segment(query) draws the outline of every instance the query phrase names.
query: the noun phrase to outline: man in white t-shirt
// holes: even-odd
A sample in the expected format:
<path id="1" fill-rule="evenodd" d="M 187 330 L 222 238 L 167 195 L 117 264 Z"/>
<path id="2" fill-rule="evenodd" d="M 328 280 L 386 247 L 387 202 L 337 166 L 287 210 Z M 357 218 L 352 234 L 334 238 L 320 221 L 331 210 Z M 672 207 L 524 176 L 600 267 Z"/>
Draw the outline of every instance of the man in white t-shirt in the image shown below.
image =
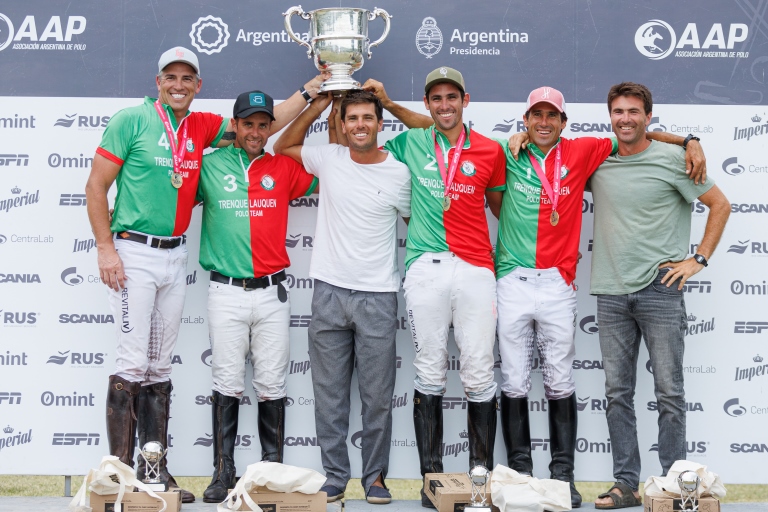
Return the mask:
<path id="1" fill-rule="evenodd" d="M 400 279 L 397 263 L 397 241 L 396 228 L 398 213 L 407 221 L 410 215 L 411 182 L 409 168 L 378 148 L 377 135 L 383 124 L 381 103 L 371 92 L 353 91 L 341 103 L 341 127 L 350 147 L 340 145 L 302 146 L 309 125 L 329 106 L 330 98 L 318 97 L 285 131 L 274 146 L 275 152 L 291 156 L 320 179 L 320 201 L 310 275 L 314 280 L 311 323 L 309 329 L 309 347 L 315 403 L 316 430 L 327 481 L 321 490 L 327 492 L 329 502 L 342 498 L 351 474 L 346 442 L 349 424 L 351 375 L 357 367 L 362 410 L 362 482 L 368 503 L 390 503 L 391 496 L 384 483 L 388 468 L 392 426 L 391 403 L 395 381 L 396 358 L 395 347 L 397 301 Z"/>

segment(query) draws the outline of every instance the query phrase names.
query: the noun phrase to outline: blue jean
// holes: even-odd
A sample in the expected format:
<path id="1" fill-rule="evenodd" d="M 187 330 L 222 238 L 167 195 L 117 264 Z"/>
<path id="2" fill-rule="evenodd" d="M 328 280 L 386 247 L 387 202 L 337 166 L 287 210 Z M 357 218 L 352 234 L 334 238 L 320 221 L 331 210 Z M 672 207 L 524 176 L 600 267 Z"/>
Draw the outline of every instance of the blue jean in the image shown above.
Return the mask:
<path id="1" fill-rule="evenodd" d="M 683 370 L 684 338 L 687 321 L 683 292 L 677 289 L 677 282 L 668 288 L 660 280 L 667 271 L 663 269 L 652 283 L 639 291 L 624 295 L 597 295 L 597 312 L 600 344 L 606 379 L 607 419 L 612 448 L 614 477 L 634 490 L 638 489 L 641 464 L 637 436 L 634 398 L 637 376 L 637 364 L 641 335 L 649 352 L 659 413 L 658 456 L 665 476 L 674 461 L 686 459 L 686 411 Z"/>

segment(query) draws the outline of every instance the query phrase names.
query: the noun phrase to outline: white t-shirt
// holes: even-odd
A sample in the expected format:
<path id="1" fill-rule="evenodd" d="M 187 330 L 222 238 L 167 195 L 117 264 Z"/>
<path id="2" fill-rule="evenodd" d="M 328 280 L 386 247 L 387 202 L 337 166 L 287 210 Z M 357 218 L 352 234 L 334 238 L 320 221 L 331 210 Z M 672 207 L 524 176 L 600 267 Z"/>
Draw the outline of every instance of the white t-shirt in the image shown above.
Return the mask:
<path id="1" fill-rule="evenodd" d="M 398 214 L 410 218 L 411 181 L 409 168 L 389 155 L 383 163 L 365 165 L 356 163 L 351 159 L 348 147 L 333 144 L 317 146 L 302 146 L 302 158 L 305 169 L 320 179 L 320 198 L 313 252 L 309 276 L 336 286 L 359 291 L 388 292 L 400 290 L 400 279 L 397 262 L 397 237 L 396 226 Z"/>

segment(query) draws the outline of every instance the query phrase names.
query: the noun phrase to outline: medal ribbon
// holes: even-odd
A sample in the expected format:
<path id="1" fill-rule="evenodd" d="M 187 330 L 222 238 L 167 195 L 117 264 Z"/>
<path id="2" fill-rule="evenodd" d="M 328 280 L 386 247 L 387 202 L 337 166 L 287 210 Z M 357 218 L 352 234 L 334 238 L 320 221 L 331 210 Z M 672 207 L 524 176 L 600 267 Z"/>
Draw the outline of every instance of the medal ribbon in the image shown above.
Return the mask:
<path id="1" fill-rule="evenodd" d="M 177 146 L 176 135 L 173 129 L 166 111 L 158 99 L 154 104 L 156 110 L 160 118 L 164 125 L 166 133 L 173 157 L 173 170 L 174 174 L 181 174 L 181 164 L 184 160 L 183 153 L 186 148 L 187 136 L 187 126 L 185 122 L 186 117 L 181 121 L 179 128 L 184 125 L 182 136 L 179 144 Z"/>
<path id="2" fill-rule="evenodd" d="M 462 129 L 455 148 L 453 158 L 450 163 L 450 168 L 446 170 L 443 153 L 441 147 L 437 141 L 437 131 L 434 132 L 434 138 L 435 150 L 442 180 L 443 180 L 445 186 L 444 193 L 444 197 L 448 196 L 450 188 L 454 179 L 458 166 L 459 161 L 466 137 L 465 129 Z"/>
<path id="3" fill-rule="evenodd" d="M 556 150 L 555 157 L 554 182 L 554 189 L 547 179 L 545 173 L 540 164 L 536 156 L 529 151 L 529 158 L 540 180 L 546 194 L 551 199 L 552 205 L 552 211 L 556 213 L 560 192 L 561 170 L 561 148 L 558 143 Z"/>

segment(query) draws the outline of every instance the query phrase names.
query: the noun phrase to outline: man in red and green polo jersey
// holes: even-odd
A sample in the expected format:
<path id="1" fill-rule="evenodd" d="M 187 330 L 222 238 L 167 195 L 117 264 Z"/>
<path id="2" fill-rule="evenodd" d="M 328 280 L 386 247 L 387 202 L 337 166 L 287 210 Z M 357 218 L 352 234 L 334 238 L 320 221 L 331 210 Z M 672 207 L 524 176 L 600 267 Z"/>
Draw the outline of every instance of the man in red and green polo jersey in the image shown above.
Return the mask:
<path id="1" fill-rule="evenodd" d="M 235 143 L 204 157 L 198 199 L 204 201 L 200 261 L 203 268 L 211 271 L 208 301 L 208 319 L 212 351 L 214 470 L 212 481 L 204 493 L 204 502 L 218 503 L 224 500 L 235 483 L 234 447 L 237 435 L 239 403 L 244 391 L 245 361 L 249 355 L 253 366 L 253 386 L 258 402 L 258 427 L 263 461 L 283 462 L 286 384 L 289 359 L 290 300 L 283 282 L 286 278 L 285 269 L 291 264 L 285 247 L 289 201 L 316 191 L 317 180 L 292 159 L 281 155 L 274 156 L 264 151 L 274 119 L 272 98 L 259 90 L 240 94 L 234 105 Z"/>
<path id="2" fill-rule="evenodd" d="M 574 458 L 577 435 L 577 407 L 572 366 L 575 355 L 576 295 L 573 283 L 575 277 L 582 217 L 582 199 L 587 180 L 603 161 L 619 147 L 615 139 L 585 137 L 572 140 L 559 137 L 567 122 L 563 95 L 554 88 L 542 87 L 530 92 L 524 117 L 529 142 L 527 151 L 516 160 L 506 141 L 499 141 L 507 153 L 507 187 L 500 210 L 496 262 L 498 305 L 498 331 L 502 378 L 501 417 L 509 467 L 525 474 L 533 474 L 527 396 L 531 386 L 530 376 L 534 351 L 538 348 L 548 406 L 551 461 L 549 466 L 551 478 L 569 482 L 573 509 L 581 506 L 581 497 L 574 484 Z M 653 134 L 648 136 L 680 143 L 682 138 Z"/>
<path id="3" fill-rule="evenodd" d="M 485 210 L 485 199 L 498 207 L 505 187 L 505 159 L 500 146 L 494 141 L 471 130 L 463 124 L 463 109 L 470 103 L 461 73 L 454 69 L 442 67 L 431 72 L 426 79 L 424 103 L 435 123 L 427 129 L 411 129 L 386 143 L 384 147 L 410 168 L 412 179 L 412 213 L 407 240 L 405 296 L 415 350 L 414 422 L 422 474 L 442 472 L 442 397 L 445 393 L 448 362 L 447 344 L 449 328 L 453 325 L 456 344 L 459 350 L 462 369 L 460 376 L 468 400 L 469 468 L 479 464 L 492 469 L 497 407 L 493 369 L 493 350 L 496 322 L 496 293 L 490 242 Z M 380 83 L 370 80 L 363 86 L 379 96 L 385 108 L 398 118 L 404 109 L 387 98 Z M 422 506 L 434 507 L 422 490 Z"/>
<path id="4" fill-rule="evenodd" d="M 112 116 L 95 156 L 86 189 L 88 214 L 96 240 L 100 277 L 109 289 L 109 301 L 117 321 L 116 372 L 110 376 L 107 398 L 107 430 L 111 453 L 131 466 L 136 430 L 141 447 L 147 441 L 166 443 L 169 417 L 171 357 L 177 336 L 184 302 L 187 250 L 183 234 L 189 224 L 198 184 L 203 148 L 230 144 L 233 136 L 227 120 L 215 114 L 188 112 L 191 102 L 202 86 L 198 58 L 190 50 L 177 46 L 160 55 L 156 80 L 158 99 L 146 98 L 142 105 L 125 109 Z M 272 129 L 278 130 L 300 112 L 306 104 L 302 94 L 298 92 L 280 106 L 282 111 Z M 117 189 L 114 215 L 110 226 L 107 192 L 116 180 Z M 165 457 L 162 463 L 162 478 L 173 488 L 178 486 L 167 470 Z M 316 94 L 323 80 L 318 77 L 306 85 Z M 182 491 L 182 502 L 195 501 L 192 493 Z"/>

